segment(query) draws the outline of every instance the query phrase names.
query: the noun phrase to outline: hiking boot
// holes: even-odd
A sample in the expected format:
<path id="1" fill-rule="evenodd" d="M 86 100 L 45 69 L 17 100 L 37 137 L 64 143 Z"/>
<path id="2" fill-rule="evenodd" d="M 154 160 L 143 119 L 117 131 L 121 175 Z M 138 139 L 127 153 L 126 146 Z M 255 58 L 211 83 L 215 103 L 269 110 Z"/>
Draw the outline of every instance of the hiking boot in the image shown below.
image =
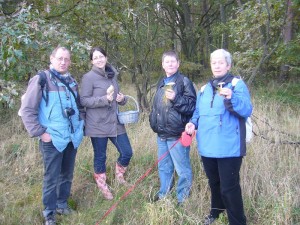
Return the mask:
<path id="1" fill-rule="evenodd" d="M 59 215 L 69 215 L 75 212 L 74 211 L 74 210 L 69 207 L 65 208 L 58 208 L 56 209 L 56 213 Z"/>
<path id="2" fill-rule="evenodd" d="M 117 163 L 116 162 L 115 171 L 116 169 L 115 174 L 115 176 L 118 183 L 122 184 L 126 184 L 126 182 L 124 178 L 124 175 L 126 171 L 127 167 L 124 167 Z"/>
<path id="3" fill-rule="evenodd" d="M 106 182 L 106 175 L 107 174 L 103 173 L 98 174 L 94 173 L 94 177 L 98 187 L 102 193 L 105 199 L 110 200 L 114 199 L 113 198 L 113 196 L 111 192 L 108 187 L 107 183 Z"/>
<path id="4" fill-rule="evenodd" d="M 216 218 L 211 215 L 206 215 L 208 216 L 205 216 L 204 220 L 203 225 L 209 225 L 213 223 L 214 222 L 216 222 L 214 221 L 218 218 Z"/>
<path id="5" fill-rule="evenodd" d="M 159 201 L 163 199 L 161 197 L 160 199 L 159 193 L 157 193 L 151 198 L 151 202 L 154 203 Z"/>
<path id="6" fill-rule="evenodd" d="M 55 215 L 50 215 L 46 217 L 45 220 L 45 225 L 56 225 Z"/>

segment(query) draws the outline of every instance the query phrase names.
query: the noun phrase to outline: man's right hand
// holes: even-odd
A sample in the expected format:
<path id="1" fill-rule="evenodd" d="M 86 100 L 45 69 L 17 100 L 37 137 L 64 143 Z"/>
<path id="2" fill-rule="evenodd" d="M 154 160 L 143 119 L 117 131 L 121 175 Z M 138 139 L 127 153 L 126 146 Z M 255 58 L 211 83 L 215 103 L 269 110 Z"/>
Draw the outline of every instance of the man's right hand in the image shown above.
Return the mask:
<path id="1" fill-rule="evenodd" d="M 51 138 L 50 134 L 49 134 L 45 132 L 45 133 L 40 136 L 41 140 L 44 142 L 51 142 L 52 139 Z"/>

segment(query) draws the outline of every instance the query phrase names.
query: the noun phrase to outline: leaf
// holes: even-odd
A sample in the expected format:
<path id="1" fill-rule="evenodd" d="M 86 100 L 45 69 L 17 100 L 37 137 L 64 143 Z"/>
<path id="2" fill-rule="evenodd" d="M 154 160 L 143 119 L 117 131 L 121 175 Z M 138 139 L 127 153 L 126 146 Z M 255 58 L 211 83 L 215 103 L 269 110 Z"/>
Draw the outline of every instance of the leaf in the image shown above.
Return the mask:
<path id="1" fill-rule="evenodd" d="M 19 59 L 20 58 L 24 55 L 23 54 L 21 50 L 14 50 L 15 57 L 16 55 Z"/>

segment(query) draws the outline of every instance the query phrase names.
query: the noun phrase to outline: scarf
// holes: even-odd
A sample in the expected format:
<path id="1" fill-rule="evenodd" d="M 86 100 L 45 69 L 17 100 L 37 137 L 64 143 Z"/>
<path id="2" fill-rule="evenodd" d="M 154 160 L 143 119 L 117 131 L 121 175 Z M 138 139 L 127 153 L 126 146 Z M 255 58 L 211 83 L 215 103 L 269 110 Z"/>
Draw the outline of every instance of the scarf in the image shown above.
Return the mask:
<path id="1" fill-rule="evenodd" d="M 50 71 L 53 75 L 57 77 L 61 80 L 65 81 L 66 83 L 70 83 L 71 81 L 71 77 L 69 72 L 68 72 L 64 74 L 62 74 L 55 70 L 53 66 L 51 64 L 50 67 Z"/>
<path id="2" fill-rule="evenodd" d="M 221 82 L 224 82 L 226 84 L 231 82 L 232 80 L 233 75 L 232 75 L 229 73 L 228 73 L 222 77 L 216 78 L 211 79 L 210 82 L 214 90 L 216 90 L 218 88 L 218 84 Z"/>

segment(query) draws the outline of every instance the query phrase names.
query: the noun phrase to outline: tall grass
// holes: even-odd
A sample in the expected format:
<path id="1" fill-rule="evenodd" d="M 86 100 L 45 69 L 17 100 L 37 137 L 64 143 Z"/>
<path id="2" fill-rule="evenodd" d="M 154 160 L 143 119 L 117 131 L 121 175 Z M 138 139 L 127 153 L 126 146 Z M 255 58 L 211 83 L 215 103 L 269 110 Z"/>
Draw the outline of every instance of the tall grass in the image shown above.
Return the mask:
<path id="1" fill-rule="evenodd" d="M 153 203 L 152 198 L 159 188 L 159 181 L 156 167 L 153 163 L 157 160 L 156 137 L 150 128 L 148 122 L 148 115 L 141 113 L 139 123 L 127 125 L 127 129 L 134 152 L 133 157 L 126 176 L 129 183 L 129 187 L 119 186 L 114 180 L 114 167 L 117 157 L 117 152 L 114 146 L 109 143 L 108 147 L 107 170 L 108 182 L 114 194 L 114 201 L 105 201 L 99 192 L 93 179 L 93 152 L 89 138 L 85 138 L 78 151 L 72 193 L 69 203 L 78 213 L 67 217 L 58 217 L 58 224 L 69 224 L 92 225 L 97 223 L 114 203 L 118 202 L 117 206 L 100 224 L 130 224 L 134 225 L 143 224 L 153 225 L 194 224 L 201 224 L 202 218 L 209 212 L 210 202 L 210 192 L 201 162 L 198 156 L 196 143 L 193 143 L 191 152 L 192 166 L 194 175 L 192 191 L 189 200 L 180 208 L 176 207 L 176 193 L 172 193 L 164 200 Z M 256 135 L 248 147 L 247 155 L 244 159 L 241 171 L 241 183 L 244 200 L 245 210 L 249 225 L 292 225 L 300 224 L 300 171 L 299 167 L 300 155 L 299 145 L 291 142 L 300 140 L 300 112 L 299 107 L 270 98 L 264 99 L 261 94 L 256 96 L 254 92 L 253 100 L 254 108 L 254 131 Z M 8 111 L 11 115 L 6 121 L 1 120 L 0 149 L 0 210 L 0 224 L 32 224 L 36 225 L 43 224 L 41 196 L 41 190 L 43 171 L 43 166 L 36 139 L 30 139 L 23 127 L 20 119 L 15 112 Z M 143 180 L 135 188 L 124 200 L 117 202 L 124 194 L 148 169 L 153 167 L 151 173 Z M 228 224 L 227 215 L 223 215 L 215 224 Z M 122 89 L 134 96 L 132 87 L 127 86 Z"/>

